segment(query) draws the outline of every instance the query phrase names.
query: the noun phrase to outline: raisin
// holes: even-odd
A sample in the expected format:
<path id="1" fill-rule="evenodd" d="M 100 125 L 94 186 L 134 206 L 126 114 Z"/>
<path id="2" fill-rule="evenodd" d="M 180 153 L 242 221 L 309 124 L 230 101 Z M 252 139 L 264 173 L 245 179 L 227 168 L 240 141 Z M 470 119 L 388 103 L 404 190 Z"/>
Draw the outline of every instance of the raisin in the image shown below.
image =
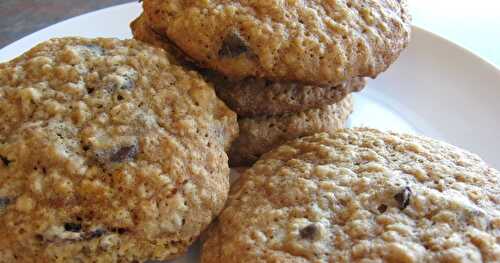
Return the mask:
<path id="1" fill-rule="evenodd" d="M 405 187 L 403 190 L 398 193 L 394 195 L 394 199 L 398 202 L 398 205 L 401 210 L 405 209 L 409 204 L 410 202 L 411 193 L 412 193 L 410 188 L 409 187 Z"/>
<path id="2" fill-rule="evenodd" d="M 217 54 L 221 57 L 227 57 L 231 58 L 236 57 L 244 53 L 247 53 L 249 50 L 248 46 L 239 34 L 232 32 L 231 33 L 227 35 L 223 41 L 221 48 Z"/>
<path id="3" fill-rule="evenodd" d="M 79 223 L 65 223 L 64 226 L 65 231 L 74 232 L 80 232 L 82 228 L 82 225 Z"/>
<path id="4" fill-rule="evenodd" d="M 138 148 L 136 144 L 133 145 L 125 146 L 124 146 L 120 148 L 110 156 L 110 161 L 113 162 L 123 162 L 127 160 L 133 159 L 137 156 L 138 152 Z"/>
<path id="5" fill-rule="evenodd" d="M 300 237 L 306 239 L 313 239 L 316 234 L 317 230 L 317 228 L 315 224 L 311 224 L 303 228 L 299 231 Z"/>

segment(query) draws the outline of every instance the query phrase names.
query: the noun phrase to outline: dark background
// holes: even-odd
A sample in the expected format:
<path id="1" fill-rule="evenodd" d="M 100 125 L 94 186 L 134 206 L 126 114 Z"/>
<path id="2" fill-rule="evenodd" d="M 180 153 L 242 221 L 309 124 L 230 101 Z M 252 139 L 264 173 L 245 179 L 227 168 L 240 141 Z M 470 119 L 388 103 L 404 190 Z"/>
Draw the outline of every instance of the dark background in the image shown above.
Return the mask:
<path id="1" fill-rule="evenodd" d="M 0 48 L 5 46 L 23 37 L 48 26 L 66 19 L 72 17 L 92 11 L 115 5 L 131 2 L 133 0 L 0 0 Z"/>

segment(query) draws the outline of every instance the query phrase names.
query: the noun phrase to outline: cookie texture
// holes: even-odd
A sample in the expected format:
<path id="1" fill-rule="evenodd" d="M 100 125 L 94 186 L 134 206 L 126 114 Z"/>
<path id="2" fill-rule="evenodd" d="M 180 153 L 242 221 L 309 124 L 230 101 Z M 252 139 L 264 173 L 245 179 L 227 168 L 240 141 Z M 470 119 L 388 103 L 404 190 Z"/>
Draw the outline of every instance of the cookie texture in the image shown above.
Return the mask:
<path id="1" fill-rule="evenodd" d="M 287 80 L 315 84 L 339 84 L 344 81 L 360 76 L 374 77 L 385 70 L 399 55 L 409 42 L 411 26 L 406 0 L 292 1 L 229 1 L 225 0 L 183 1 L 143 0 L 143 6 L 148 22 L 156 31 L 163 32 L 190 57 L 207 67 L 222 73 L 234 79 L 254 77 L 279 81 Z"/>
<path id="2" fill-rule="evenodd" d="M 333 131 L 340 128 L 344 128 L 346 122 L 353 109 L 353 103 L 352 96 L 348 95 L 347 97 L 338 103 L 300 112 L 274 116 L 266 116 L 251 118 L 241 118 L 238 120 L 240 132 L 238 137 L 232 145 L 229 154 L 230 166 L 247 166 L 253 164 L 261 155 L 290 140 L 320 132 L 324 132 Z"/>
<path id="3" fill-rule="evenodd" d="M 183 66 L 190 69 L 195 70 L 195 64 L 191 62 L 187 56 L 180 50 L 167 38 L 162 34 L 156 32 L 148 25 L 144 14 L 142 14 L 131 22 L 130 25 L 131 31 L 134 39 L 147 43 L 156 47 L 164 49 L 168 58 L 171 63 L 175 63 Z"/>
<path id="4" fill-rule="evenodd" d="M 63 38 L 42 43 L 16 59 L 0 65 L 0 257 L 0 262 L 142 262 L 148 259 L 165 260 L 182 254 L 221 209 L 226 199 L 229 186 L 229 170 L 224 149 L 237 134 L 236 115 L 217 99 L 214 90 L 196 73 L 170 63 L 163 51 L 134 40 Z"/>
<path id="5" fill-rule="evenodd" d="M 280 147 L 265 155 L 251 168 L 245 172 L 231 191 L 228 203 L 212 229 L 203 247 L 202 262 L 433 262 L 500 262 L 500 174 L 475 155 L 448 144 L 419 136 L 387 133 L 369 129 L 345 129 L 329 135 L 324 133 L 296 140 Z"/>
<path id="6" fill-rule="evenodd" d="M 289 113 L 295 113 L 336 103 L 340 101 L 351 93 L 360 91 L 365 87 L 365 80 L 362 78 L 357 78 L 347 81 L 340 85 L 334 86 L 329 85 L 319 86 L 313 86 L 290 82 L 275 82 L 267 80 L 251 78 L 240 81 L 232 81 L 216 73 L 208 72 L 204 74 L 209 82 L 214 83 L 217 95 L 221 99 L 233 110 L 241 117 L 250 117 L 278 115 Z"/>

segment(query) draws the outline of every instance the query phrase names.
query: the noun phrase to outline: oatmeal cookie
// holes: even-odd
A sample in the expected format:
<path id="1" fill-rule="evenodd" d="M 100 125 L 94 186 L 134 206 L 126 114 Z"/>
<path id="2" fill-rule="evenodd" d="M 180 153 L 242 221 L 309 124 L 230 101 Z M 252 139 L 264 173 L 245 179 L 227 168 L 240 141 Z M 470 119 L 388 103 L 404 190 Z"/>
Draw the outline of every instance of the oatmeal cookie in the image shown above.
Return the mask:
<path id="1" fill-rule="evenodd" d="M 219 212 L 226 201 L 229 184 L 228 160 L 224 149 L 237 134 L 236 114 L 228 109 L 223 102 L 217 99 L 214 90 L 196 73 L 170 63 L 163 51 L 135 40 L 62 38 L 42 43 L 14 60 L 0 65 L 0 262 L 142 262 L 148 259 L 163 260 L 182 254 Z"/>
<path id="2" fill-rule="evenodd" d="M 411 27 L 406 0 L 359 0 L 337 1 L 247 1 L 233 0 L 181 1 L 143 0 L 143 7 L 148 23 L 157 31 L 163 33 L 189 56 L 202 65 L 234 79 L 253 77 L 278 81 L 291 81 L 312 84 L 329 84 L 336 85 L 355 77 L 374 77 L 387 69 L 409 42 Z"/>
<path id="3" fill-rule="evenodd" d="M 253 167 L 246 171 L 232 188 L 228 203 L 214 226 L 209 232 L 208 239 L 203 245 L 202 262 L 419 262 L 425 263 L 444 262 L 500 262 L 500 173 L 486 164 L 478 156 L 448 144 L 420 136 L 381 132 L 370 129 L 344 129 L 331 134 L 323 133 L 295 140 L 264 155 Z"/>

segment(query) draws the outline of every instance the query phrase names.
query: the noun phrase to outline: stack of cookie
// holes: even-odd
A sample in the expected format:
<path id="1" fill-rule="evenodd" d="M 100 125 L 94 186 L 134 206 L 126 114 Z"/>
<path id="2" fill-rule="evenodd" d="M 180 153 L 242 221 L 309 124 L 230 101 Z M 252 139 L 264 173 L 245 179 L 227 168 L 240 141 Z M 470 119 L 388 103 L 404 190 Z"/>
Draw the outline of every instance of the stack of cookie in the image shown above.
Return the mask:
<path id="1" fill-rule="evenodd" d="M 500 173 L 473 154 L 445 143 L 419 136 L 383 132 L 366 128 L 340 129 L 353 108 L 349 94 L 364 86 L 363 77 L 374 77 L 389 66 L 408 42 L 409 24 L 404 0 L 288 1 L 273 0 L 239 1 L 235 0 L 175 1 L 145 0 L 145 14 L 132 23 L 135 37 L 165 50 L 134 40 L 70 38 L 53 39 L 40 44 L 21 56 L 0 66 L 0 262 L 141 262 L 173 259 L 183 255 L 202 232 L 206 233 L 201 255 L 203 262 L 500 262 Z M 263 153 L 267 152 L 230 187 L 227 150 L 234 165 L 250 164 Z M 216 95 L 216 91 L 199 73 L 214 84 L 220 97 L 239 114 L 239 119 Z M 242 131 L 236 143 L 238 123 Z"/>
<path id="2" fill-rule="evenodd" d="M 361 90 L 365 84 L 363 77 L 375 77 L 389 66 L 406 46 L 409 40 L 410 24 L 405 1 L 386 0 L 382 1 L 349 1 L 312 3 L 299 1 L 283 3 L 279 1 L 204 1 L 196 2 L 143 0 L 144 13 L 131 24 L 132 30 L 135 38 L 163 48 L 181 64 L 198 70 L 215 86 L 217 94 L 239 117 L 240 135 L 231 147 L 229 154 L 230 166 L 247 166 L 255 162 L 262 154 L 291 139 L 320 132 L 342 128 L 353 109 L 351 93 Z"/>

